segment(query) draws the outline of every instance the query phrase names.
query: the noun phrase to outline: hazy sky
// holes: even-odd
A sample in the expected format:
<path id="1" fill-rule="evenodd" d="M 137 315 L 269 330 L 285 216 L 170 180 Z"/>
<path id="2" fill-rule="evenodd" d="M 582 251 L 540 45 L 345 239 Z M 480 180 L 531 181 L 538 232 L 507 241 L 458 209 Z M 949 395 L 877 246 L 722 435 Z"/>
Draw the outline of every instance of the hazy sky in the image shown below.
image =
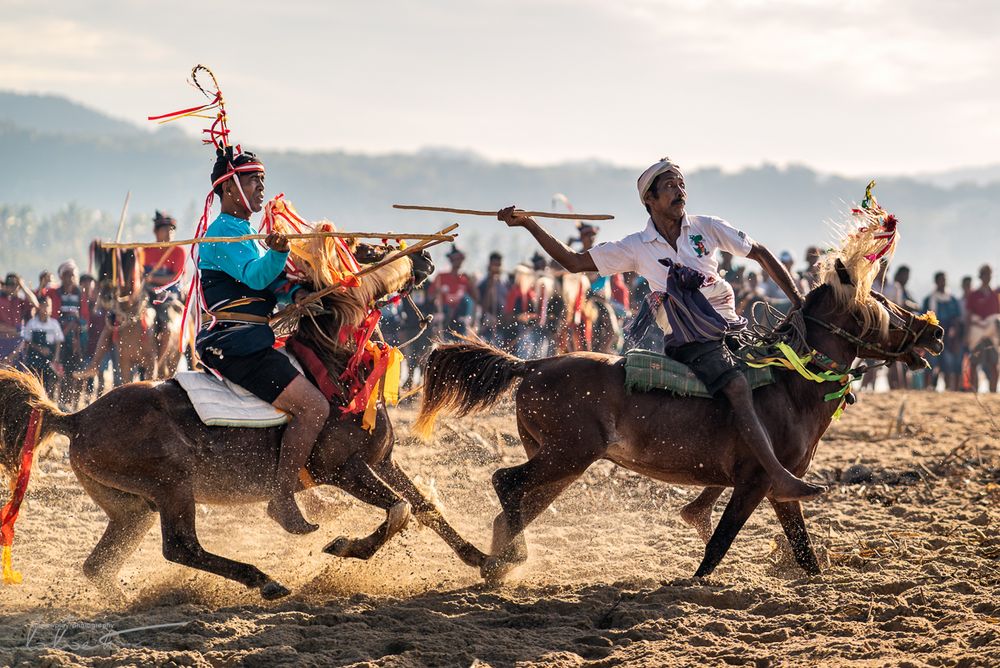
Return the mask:
<path id="1" fill-rule="evenodd" d="M 856 0 L 457 0 L 326 2 L 297 0 L 224 2 L 189 2 L 0 0 L 0 88 L 63 94 L 133 122 L 198 102 L 185 80 L 192 65 L 201 61 L 215 69 L 226 95 L 235 138 L 248 146 L 379 153 L 439 146 L 473 150 L 489 158 L 534 163 L 596 158 L 621 165 L 643 166 L 667 153 L 687 166 L 736 168 L 763 162 L 796 162 L 839 173 L 914 173 L 996 162 L 1000 138 L 1000 3 L 994 1 Z"/>

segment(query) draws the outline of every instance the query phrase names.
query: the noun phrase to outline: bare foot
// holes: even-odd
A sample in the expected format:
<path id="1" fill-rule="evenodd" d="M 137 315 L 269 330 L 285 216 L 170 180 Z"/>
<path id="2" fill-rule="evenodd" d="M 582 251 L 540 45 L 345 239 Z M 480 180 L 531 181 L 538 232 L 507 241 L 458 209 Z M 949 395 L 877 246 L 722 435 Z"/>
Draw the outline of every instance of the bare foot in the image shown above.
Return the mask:
<path id="1" fill-rule="evenodd" d="M 771 498 L 778 502 L 782 502 L 811 499 L 819 496 L 827 491 L 826 487 L 806 482 L 789 474 L 786 478 L 779 482 L 772 482 Z"/>
<path id="2" fill-rule="evenodd" d="M 319 525 L 310 523 L 304 519 L 293 498 L 284 504 L 277 499 L 273 499 L 268 503 L 267 510 L 268 515 L 274 520 L 286 531 L 293 534 L 300 535 L 308 534 L 318 529 Z"/>
<path id="3" fill-rule="evenodd" d="M 711 516 L 712 506 L 705 506 L 689 504 L 681 508 L 680 515 L 682 520 L 691 526 L 695 528 L 700 538 L 707 544 L 711 538 L 712 530 Z"/>

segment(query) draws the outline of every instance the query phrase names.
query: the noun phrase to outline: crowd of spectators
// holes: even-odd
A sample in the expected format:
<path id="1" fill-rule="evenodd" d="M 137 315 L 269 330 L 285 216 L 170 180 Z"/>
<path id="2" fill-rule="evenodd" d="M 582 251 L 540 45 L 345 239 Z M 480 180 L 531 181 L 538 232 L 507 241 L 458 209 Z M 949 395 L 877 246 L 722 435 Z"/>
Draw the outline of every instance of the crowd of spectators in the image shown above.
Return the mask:
<path id="1" fill-rule="evenodd" d="M 527 261 L 505 267 L 503 255 L 493 251 L 481 276 L 465 272 L 466 254 L 454 247 L 447 255 L 450 267 L 414 295 L 421 311 L 434 314 L 433 332 L 442 338 L 472 333 L 519 356 L 536 357 L 567 351 L 566 341 L 558 331 L 579 314 L 579 303 L 567 304 L 566 272 L 537 253 Z M 1000 336 L 1000 289 L 992 286 L 992 268 L 985 264 L 979 269 L 977 282 L 970 276 L 962 277 L 959 291 L 951 290 L 945 272 L 934 273 L 934 290 L 920 299 L 910 292 L 910 268 L 904 264 L 891 269 L 884 261 L 874 288 L 896 303 L 918 313 L 934 312 L 945 331 L 945 350 L 940 356 L 927 358 L 932 368 L 914 373 L 901 364 L 890 365 L 887 376 L 888 388 L 933 389 L 973 391 L 979 388 L 981 372 L 987 387 L 994 393 L 997 389 Z M 768 276 L 746 265 L 735 265 L 732 256 L 722 253 L 719 272 L 734 288 L 738 312 L 749 320 L 761 314 L 758 304 L 766 304 L 785 314 L 792 306 L 784 293 Z M 585 297 L 610 304 L 622 323 L 649 293 L 645 281 L 635 274 L 602 278 L 594 276 L 585 289 Z M 779 257 L 804 294 L 817 285 L 823 252 L 813 245 L 805 250 L 804 261 L 798 266 L 792 253 L 784 250 Z M 399 341 L 417 334 L 419 318 L 405 303 L 391 307 L 383 314 L 387 329 L 400 333 Z M 424 346 L 407 355 L 415 368 Z M 873 388 L 876 378 L 874 371 L 864 379 L 863 387 Z M 585 228 L 577 243 L 588 247 Z M 657 348 L 656 339 L 644 342 L 644 347 Z M 621 352 L 624 342 L 619 338 L 613 352 Z"/>
<path id="2" fill-rule="evenodd" d="M 509 267 L 500 252 L 491 252 L 481 276 L 465 271 L 466 255 L 454 246 L 447 255 L 449 267 L 411 295 L 417 311 L 407 300 L 388 305 L 383 312 L 383 332 L 396 343 L 417 338 L 406 350 L 411 387 L 419 383 L 419 364 L 432 339 L 472 334 L 522 357 L 540 357 L 570 350 L 596 348 L 585 320 L 594 316 L 585 306 L 598 302 L 610 315 L 601 325 L 615 330 L 606 352 L 620 352 L 624 346 L 621 325 L 649 292 L 644 279 L 635 275 L 605 277 L 568 274 L 540 254 Z M 102 330 L 114 326 L 113 301 L 106 295 L 100 297 L 94 277 L 80 272 L 73 259 L 60 264 L 55 275 L 43 270 L 34 288 L 18 274 L 8 273 L 0 289 L 0 365 L 21 365 L 41 377 L 48 394 L 69 410 L 104 389 L 104 370 L 113 369 L 115 385 L 120 382 L 114 346 L 95 364 L 102 374 L 80 381 L 75 373 L 91 365 Z M 1000 336 L 1000 289 L 992 287 L 992 267 L 983 264 L 975 281 L 970 275 L 961 278 L 959 291 L 952 291 L 944 271 L 934 274 L 934 291 L 920 299 L 910 292 L 910 268 L 884 264 L 874 287 L 894 302 L 916 312 L 934 312 L 945 331 L 945 351 L 929 359 L 932 369 L 910 373 L 900 363 L 889 368 L 889 388 L 978 390 L 981 372 L 990 391 L 997 391 Z M 738 312 L 752 320 L 759 303 L 767 304 L 784 314 L 791 305 L 776 284 L 767 277 L 723 253 L 719 272 L 734 288 Z M 790 251 L 781 252 L 779 259 L 798 281 L 803 295 L 818 284 L 821 250 L 809 247 L 799 267 Z M 597 230 L 584 225 L 576 242 L 586 248 L 595 241 Z M 427 333 L 420 323 L 424 313 L 435 316 Z M 874 387 L 875 376 L 865 377 L 863 387 Z M 659 343 L 653 338 L 642 345 L 654 350 Z M 588 335 L 566 334 L 575 327 Z"/>

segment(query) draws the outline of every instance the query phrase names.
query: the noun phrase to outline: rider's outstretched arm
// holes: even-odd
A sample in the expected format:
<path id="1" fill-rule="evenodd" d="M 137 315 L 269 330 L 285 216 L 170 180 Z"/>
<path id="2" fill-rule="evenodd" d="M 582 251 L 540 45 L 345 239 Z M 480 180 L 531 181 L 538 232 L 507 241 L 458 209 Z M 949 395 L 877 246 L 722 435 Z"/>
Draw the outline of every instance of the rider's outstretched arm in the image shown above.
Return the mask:
<path id="1" fill-rule="evenodd" d="M 547 253 L 568 271 L 574 273 L 599 271 L 588 251 L 576 252 L 539 225 L 533 218 L 516 214 L 514 206 L 503 209 L 498 212 L 498 219 L 504 222 L 510 227 L 522 227 L 529 231 Z"/>

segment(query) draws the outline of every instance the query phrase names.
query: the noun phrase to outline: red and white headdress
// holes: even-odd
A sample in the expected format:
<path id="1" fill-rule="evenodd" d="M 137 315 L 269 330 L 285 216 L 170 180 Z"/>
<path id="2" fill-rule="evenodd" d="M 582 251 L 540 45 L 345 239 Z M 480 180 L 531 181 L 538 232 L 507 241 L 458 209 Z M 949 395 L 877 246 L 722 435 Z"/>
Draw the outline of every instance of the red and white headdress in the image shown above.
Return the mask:
<path id="1" fill-rule="evenodd" d="M 229 139 L 230 133 L 224 99 L 214 73 L 208 68 L 199 64 L 192 69 L 189 83 L 210 100 L 205 104 L 147 118 L 162 124 L 190 117 L 212 120 L 211 125 L 201 131 L 207 136 L 202 142 L 214 146 L 218 160 L 225 159 L 228 167 L 221 175 L 213 179 L 211 188 L 206 197 L 203 212 L 195 231 L 195 238 L 204 236 L 208 228 L 210 214 L 217 188 L 231 178 L 236 186 L 244 206 L 250 211 L 250 205 L 239 179 L 239 174 L 265 171 L 264 166 L 251 152 L 244 153 L 239 145 L 232 146 Z M 188 318 L 192 317 L 195 333 L 201 328 L 201 310 L 208 310 L 201 287 L 198 271 L 198 244 L 192 244 L 190 258 L 196 270 L 189 286 L 182 321 L 181 347 L 182 351 L 189 335 Z M 211 79 L 211 88 L 206 88 L 197 79 L 202 72 Z M 160 289 L 172 287 L 173 283 Z"/>

